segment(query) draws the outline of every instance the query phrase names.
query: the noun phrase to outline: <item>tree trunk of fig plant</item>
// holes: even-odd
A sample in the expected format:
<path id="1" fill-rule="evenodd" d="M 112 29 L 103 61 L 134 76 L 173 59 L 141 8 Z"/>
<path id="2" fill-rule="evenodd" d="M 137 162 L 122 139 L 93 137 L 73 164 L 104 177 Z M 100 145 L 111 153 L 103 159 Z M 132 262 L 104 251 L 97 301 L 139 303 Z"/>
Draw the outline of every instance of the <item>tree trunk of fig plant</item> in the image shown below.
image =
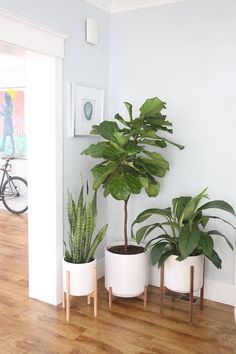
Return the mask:
<path id="1" fill-rule="evenodd" d="M 124 201 L 124 242 L 125 240 L 124 249 L 126 255 L 128 252 L 128 236 L 127 232 L 128 216 L 128 202 L 129 198 L 126 198 L 128 199 Z"/>

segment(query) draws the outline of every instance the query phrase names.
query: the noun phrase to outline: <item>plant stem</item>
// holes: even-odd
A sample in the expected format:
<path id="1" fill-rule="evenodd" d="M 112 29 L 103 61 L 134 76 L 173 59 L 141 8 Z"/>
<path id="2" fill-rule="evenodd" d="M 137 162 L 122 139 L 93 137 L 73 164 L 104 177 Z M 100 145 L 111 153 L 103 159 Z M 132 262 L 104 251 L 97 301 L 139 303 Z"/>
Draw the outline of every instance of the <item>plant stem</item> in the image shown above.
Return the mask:
<path id="1" fill-rule="evenodd" d="M 129 198 L 127 198 L 124 202 L 124 242 L 125 240 L 124 249 L 126 255 L 128 252 L 128 236 L 127 232 L 128 216 L 128 202 Z"/>

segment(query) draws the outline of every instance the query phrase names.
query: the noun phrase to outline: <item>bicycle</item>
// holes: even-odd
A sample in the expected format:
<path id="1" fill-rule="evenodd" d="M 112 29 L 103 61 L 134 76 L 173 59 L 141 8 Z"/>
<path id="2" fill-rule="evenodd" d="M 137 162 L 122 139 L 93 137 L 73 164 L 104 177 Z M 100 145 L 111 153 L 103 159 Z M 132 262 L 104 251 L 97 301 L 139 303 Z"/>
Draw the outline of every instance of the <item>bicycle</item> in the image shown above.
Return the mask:
<path id="1" fill-rule="evenodd" d="M 15 158 L 6 158 L 6 162 L 0 169 L 0 171 L 3 171 L 2 178 L 0 186 L 0 201 L 2 201 L 5 207 L 11 212 L 15 214 L 21 214 L 27 211 L 28 207 L 27 196 L 28 186 L 27 182 L 24 178 L 17 176 L 10 176 L 8 169 L 10 165 L 10 161 Z"/>

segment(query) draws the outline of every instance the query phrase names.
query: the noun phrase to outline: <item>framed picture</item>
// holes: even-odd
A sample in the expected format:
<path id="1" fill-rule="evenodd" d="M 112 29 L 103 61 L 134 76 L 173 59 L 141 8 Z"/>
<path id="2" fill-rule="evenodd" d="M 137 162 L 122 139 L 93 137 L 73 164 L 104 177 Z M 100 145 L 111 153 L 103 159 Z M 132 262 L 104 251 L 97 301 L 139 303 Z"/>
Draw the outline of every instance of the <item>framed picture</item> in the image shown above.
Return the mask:
<path id="1" fill-rule="evenodd" d="M 27 158 L 27 150 L 25 128 L 25 88 L 1 88 L 0 91 L 0 158 L 5 157 L 13 157 L 23 159 Z"/>
<path id="2" fill-rule="evenodd" d="M 70 129 L 70 136 L 84 136 L 89 135 L 93 125 L 99 124 L 103 119 L 104 93 L 104 91 L 100 89 L 85 86 L 81 86 L 79 83 L 72 82 L 71 87 L 71 96 Z"/>

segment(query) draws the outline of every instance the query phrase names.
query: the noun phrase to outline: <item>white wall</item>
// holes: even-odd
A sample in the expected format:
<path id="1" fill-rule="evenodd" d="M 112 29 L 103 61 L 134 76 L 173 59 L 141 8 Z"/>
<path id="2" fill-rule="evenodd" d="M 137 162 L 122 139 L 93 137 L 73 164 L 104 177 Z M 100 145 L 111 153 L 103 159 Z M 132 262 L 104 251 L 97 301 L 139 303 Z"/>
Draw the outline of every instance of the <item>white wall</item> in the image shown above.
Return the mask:
<path id="1" fill-rule="evenodd" d="M 142 10 L 112 15 L 110 42 L 109 114 L 110 118 L 117 112 L 124 112 L 122 102 L 128 100 L 139 107 L 146 98 L 156 96 L 167 102 L 167 115 L 174 125 L 174 140 L 186 146 L 185 150 L 181 152 L 172 147 L 162 153 L 170 161 L 171 169 L 167 176 L 162 180 L 160 196 L 155 199 L 149 199 L 144 195 L 133 198 L 130 202 L 130 221 L 144 208 L 159 206 L 168 206 L 174 196 L 198 193 L 208 185 L 211 198 L 224 199 L 236 207 L 235 197 L 236 193 L 235 137 L 236 125 L 236 48 L 235 43 L 236 21 L 236 2 L 229 0 L 191 0 L 185 2 Z M 232 285 L 234 281 L 235 253 L 226 247 L 224 241 L 216 240 L 216 247 L 223 259 L 223 269 L 218 271 L 210 264 L 207 268 L 207 280 Z M 111 238 L 118 239 L 122 233 L 122 210 L 121 203 L 110 200 L 108 206 L 108 218 L 113 220 Z M 235 245 L 235 232 L 225 226 L 219 226 L 229 237 Z"/>
<path id="2" fill-rule="evenodd" d="M 41 0 L 35 7 L 35 2 L 28 0 L 19 1 L 15 0 L 0 0 L 0 8 L 6 9 L 20 15 L 39 22 L 54 29 L 68 33 L 70 36 L 66 43 L 66 58 L 64 64 L 64 75 L 65 87 L 67 82 L 75 81 L 100 88 L 105 90 L 105 113 L 107 113 L 108 85 L 108 67 L 109 23 L 110 19 L 107 13 L 94 7 L 82 0 L 50 0 Z M 68 124 L 67 109 L 65 104 L 64 135 L 64 180 L 65 200 L 68 187 L 76 195 L 81 185 L 80 178 L 81 172 L 87 178 L 91 178 L 90 169 L 94 162 L 85 157 L 80 156 L 81 151 L 97 138 L 88 137 L 72 138 L 68 138 L 67 131 Z M 88 45 L 85 41 L 85 22 L 86 18 L 93 18 L 99 21 L 99 42 L 97 46 Z M 106 203 L 104 199 L 100 198 L 100 223 L 103 224 L 107 221 L 106 208 Z M 67 235 L 67 218 L 65 214 L 65 238 Z M 101 246 L 97 256 L 103 257 L 103 250 Z"/>

